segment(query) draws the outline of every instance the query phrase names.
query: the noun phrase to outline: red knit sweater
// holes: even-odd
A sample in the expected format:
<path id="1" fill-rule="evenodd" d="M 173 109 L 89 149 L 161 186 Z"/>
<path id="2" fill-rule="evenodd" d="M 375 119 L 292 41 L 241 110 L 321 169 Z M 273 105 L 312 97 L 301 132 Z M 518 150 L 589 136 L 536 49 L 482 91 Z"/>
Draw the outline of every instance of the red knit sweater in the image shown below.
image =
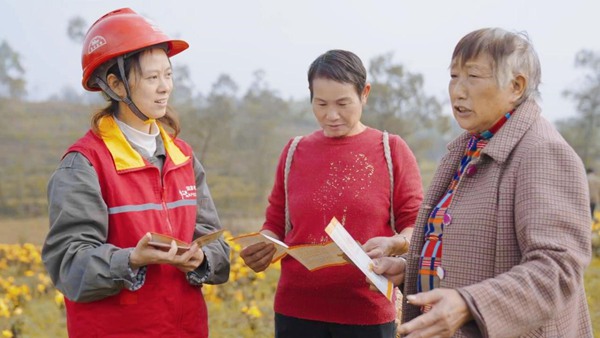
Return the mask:
<path id="1" fill-rule="evenodd" d="M 273 231 L 289 245 L 326 242 L 330 240 L 324 230 L 332 217 L 336 217 L 356 240 L 362 243 L 375 236 L 393 236 L 390 226 L 390 181 L 383 147 L 382 132 L 368 127 L 364 132 L 354 136 L 341 138 L 326 138 L 322 131 L 317 131 L 303 138 L 295 151 L 288 180 L 289 206 L 292 230 L 284 237 L 285 220 L 284 165 L 290 142 L 284 149 L 280 157 L 273 189 L 270 196 L 263 229 Z M 311 272 L 290 256 L 282 260 L 281 274 L 275 298 L 275 311 L 285 315 L 299 318 L 346 324 L 363 325 L 381 324 L 395 320 L 395 306 L 381 294 L 370 290 L 362 272 L 353 265 L 330 267 Z M 414 156 L 404 141 L 397 136 L 390 134 L 390 142 L 395 184 L 394 201 L 397 231 L 413 226 L 422 200 L 422 185 L 419 170 Z"/>

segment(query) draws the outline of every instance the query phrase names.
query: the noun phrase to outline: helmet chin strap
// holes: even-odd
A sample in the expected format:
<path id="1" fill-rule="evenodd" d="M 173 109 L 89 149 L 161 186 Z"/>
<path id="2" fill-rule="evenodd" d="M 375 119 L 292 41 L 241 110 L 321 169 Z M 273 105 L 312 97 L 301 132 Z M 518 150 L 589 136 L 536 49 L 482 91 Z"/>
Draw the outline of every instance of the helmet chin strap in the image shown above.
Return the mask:
<path id="1" fill-rule="evenodd" d="M 126 96 L 122 98 L 113 91 L 100 76 L 96 75 L 96 83 L 108 96 L 117 101 L 121 101 L 128 105 L 129 109 L 140 119 L 146 124 L 154 123 L 155 119 L 151 119 L 141 112 L 139 109 L 131 99 L 130 96 L 130 90 L 126 74 L 124 68 L 124 57 L 122 56 L 117 57 L 117 62 L 123 83 L 126 90 Z"/>

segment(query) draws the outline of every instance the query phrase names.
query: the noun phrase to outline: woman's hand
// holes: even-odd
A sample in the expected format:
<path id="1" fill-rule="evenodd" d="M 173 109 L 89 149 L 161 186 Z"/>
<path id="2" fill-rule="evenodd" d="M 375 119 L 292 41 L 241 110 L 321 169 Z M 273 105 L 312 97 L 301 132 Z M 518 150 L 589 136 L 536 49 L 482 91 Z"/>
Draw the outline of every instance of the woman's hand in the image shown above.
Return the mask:
<path id="1" fill-rule="evenodd" d="M 454 289 L 438 288 L 431 291 L 421 293 L 407 296 L 407 301 L 411 304 L 417 306 L 426 306 L 431 308 L 428 311 L 416 318 L 400 326 L 397 332 L 408 337 L 450 337 L 463 325 L 472 319 L 472 315 L 466 303 L 460 294 Z"/>
<path id="2" fill-rule="evenodd" d="M 406 266 L 406 259 L 399 257 L 382 257 L 373 259 L 373 264 L 371 268 L 374 273 L 378 274 L 383 276 L 393 283 L 393 285 L 397 286 L 403 283 L 405 274 Z M 370 289 L 376 291 L 377 289 L 373 283 L 367 278 L 367 281 L 370 285 Z"/>
<path id="3" fill-rule="evenodd" d="M 409 241 L 405 235 L 400 234 L 395 236 L 387 237 L 374 237 L 368 240 L 362 247 L 367 254 L 370 258 L 377 258 L 403 254 L 408 250 L 409 245 Z"/>
<path id="4" fill-rule="evenodd" d="M 140 239 L 130 255 L 130 267 L 134 270 L 142 266 L 153 264 L 169 264 L 174 266 L 184 272 L 193 271 L 204 261 L 204 252 L 201 250 L 195 242 L 187 251 L 180 255 L 176 255 L 178 250 L 177 245 L 174 240 L 171 243 L 171 248 L 167 251 L 160 250 L 148 244 L 152 237 L 149 232 Z"/>
<path id="5" fill-rule="evenodd" d="M 265 270 L 270 264 L 273 258 L 276 251 L 275 245 L 272 243 L 266 244 L 268 243 L 261 242 L 249 246 L 245 248 L 240 252 L 240 256 L 244 261 L 246 265 L 256 272 L 260 272 Z"/>
<path id="6" fill-rule="evenodd" d="M 174 266 L 181 271 L 185 273 L 196 270 L 202 263 L 205 259 L 204 252 L 200 248 L 197 243 L 193 243 L 193 245 L 187 251 L 180 255 L 176 255 L 171 262 L 166 263 Z"/>

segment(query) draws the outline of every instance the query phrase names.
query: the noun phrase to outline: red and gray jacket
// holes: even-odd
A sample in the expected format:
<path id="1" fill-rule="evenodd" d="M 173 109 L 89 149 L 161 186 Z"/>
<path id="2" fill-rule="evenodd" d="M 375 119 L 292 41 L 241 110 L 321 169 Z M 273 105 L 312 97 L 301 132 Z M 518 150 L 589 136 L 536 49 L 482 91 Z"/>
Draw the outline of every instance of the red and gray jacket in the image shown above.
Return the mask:
<path id="1" fill-rule="evenodd" d="M 106 208 L 102 210 L 86 210 L 84 203 L 78 212 L 65 207 L 66 212 L 77 213 L 80 221 L 81 230 L 85 233 L 88 225 L 82 222 L 91 219 L 98 219 L 94 212 L 106 213 L 107 221 L 105 243 L 98 243 L 99 247 L 87 249 L 96 245 L 94 238 L 79 238 L 74 242 L 75 235 L 71 235 L 68 240 L 58 235 L 52 236 L 53 225 L 45 246 L 50 248 L 63 241 L 74 250 L 81 250 L 91 267 L 99 261 L 109 265 L 96 276 L 84 273 L 80 283 L 87 283 L 89 278 L 108 279 L 118 279 L 114 261 L 129 260 L 121 248 L 132 248 L 149 231 L 161 233 L 190 242 L 195 236 L 197 220 L 197 178 L 194 172 L 193 150 L 186 143 L 178 139 L 172 139 L 161 127 L 161 135 L 166 155 L 162 171 L 150 163 L 131 147 L 111 116 L 100 120 L 100 136 L 89 132 L 69 148 L 68 153 L 80 153 L 87 159 L 96 173 L 100 196 Z M 117 290 L 107 290 L 108 296 L 69 300 L 69 292 L 65 289 L 68 329 L 70 337 L 122 337 L 145 336 L 208 337 L 206 306 L 200 288 L 187 282 L 185 274 L 172 266 L 155 264 L 147 266 L 145 282 L 138 291 L 130 291 L 122 286 Z M 77 263 L 78 255 L 63 253 L 61 267 L 72 264 L 71 270 L 89 268 Z M 44 261 L 53 261 L 52 250 L 48 250 Z M 85 193 L 79 192 L 71 196 L 86 199 Z M 69 203 L 69 194 L 64 197 L 63 205 Z M 114 249 L 100 251 L 101 247 L 109 247 Z M 71 201 L 75 206 L 80 201 Z"/>

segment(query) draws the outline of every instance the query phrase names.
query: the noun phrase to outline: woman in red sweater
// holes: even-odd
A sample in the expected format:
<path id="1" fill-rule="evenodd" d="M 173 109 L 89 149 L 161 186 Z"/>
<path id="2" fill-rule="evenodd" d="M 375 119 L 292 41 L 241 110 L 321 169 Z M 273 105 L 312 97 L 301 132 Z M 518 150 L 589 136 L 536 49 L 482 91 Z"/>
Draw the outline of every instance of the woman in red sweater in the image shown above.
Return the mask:
<path id="1" fill-rule="evenodd" d="M 415 157 L 404 141 L 398 135 L 390 135 L 389 139 L 392 167 L 388 168 L 384 147 L 385 140 L 381 131 L 365 126 L 361 121 L 363 107 L 366 103 L 371 87 L 366 81 L 366 71 L 360 59 L 353 53 L 341 50 L 331 50 L 318 57 L 309 68 L 308 79 L 313 111 L 321 129 L 303 137 L 295 148 L 285 184 L 286 160 L 292 141 L 284 148 L 280 158 L 262 232 L 283 241 L 288 245 L 317 244 L 330 241 L 324 229 L 335 216 L 371 256 L 399 254 L 406 250 L 422 197 L 422 188 L 420 175 Z M 281 261 L 281 275 L 275 297 L 275 337 L 289 338 L 294 337 L 393 337 L 395 333 L 396 306 L 381 294 L 369 291 L 369 285 L 361 271 L 353 265 L 349 264 L 310 271 L 289 255 Z M 240 253 L 246 264 L 256 272 L 266 270 L 276 250 L 272 244 L 259 243 L 246 248 Z M 291 229 L 286 230 L 286 184 L 289 218 Z M 393 190 L 389 172 L 393 175 Z"/>

